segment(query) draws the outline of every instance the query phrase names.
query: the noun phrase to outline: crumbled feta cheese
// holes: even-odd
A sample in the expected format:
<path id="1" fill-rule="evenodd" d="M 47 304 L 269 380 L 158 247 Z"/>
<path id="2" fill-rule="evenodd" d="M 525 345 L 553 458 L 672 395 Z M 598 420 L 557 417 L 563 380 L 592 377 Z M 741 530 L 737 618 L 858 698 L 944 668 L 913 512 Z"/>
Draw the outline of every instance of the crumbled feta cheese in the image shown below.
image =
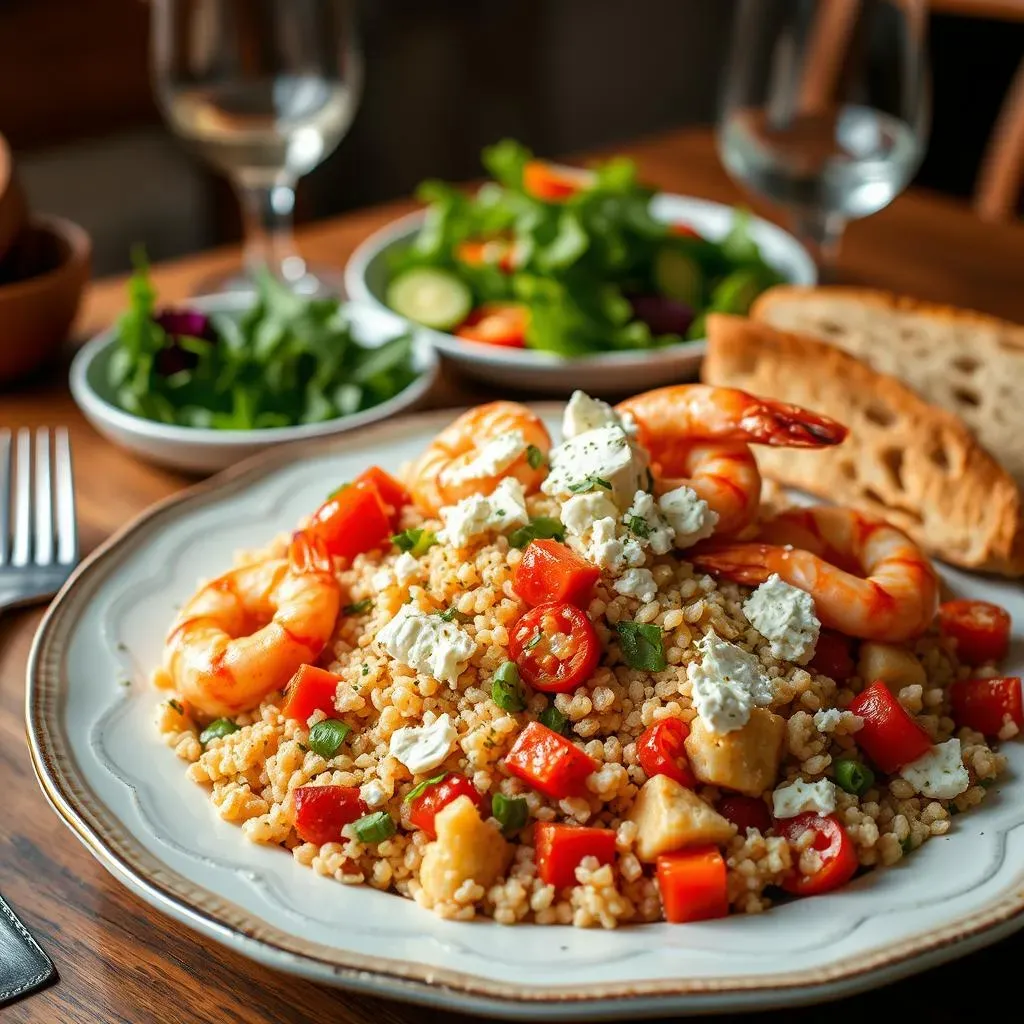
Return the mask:
<path id="1" fill-rule="evenodd" d="M 393 570 L 387 567 L 383 567 L 375 572 L 371 578 L 371 585 L 375 592 L 381 592 L 394 584 L 395 580 Z"/>
<path id="2" fill-rule="evenodd" d="M 391 735 L 388 753 L 399 761 L 415 775 L 432 770 L 440 765 L 445 760 L 457 739 L 457 732 L 448 714 L 444 713 L 431 724 L 418 727 L 400 728 Z"/>
<path id="3" fill-rule="evenodd" d="M 657 555 L 666 554 L 673 547 L 674 531 L 661 514 L 653 496 L 642 490 L 637 490 L 630 505 L 623 518 L 623 523 L 637 539 L 641 546 L 649 546 L 652 552 Z"/>
<path id="4" fill-rule="evenodd" d="M 371 780 L 360 787 L 360 799 L 370 808 L 375 808 L 383 806 L 387 801 L 389 796 L 388 792 L 378 780 Z"/>
<path id="5" fill-rule="evenodd" d="M 736 645 L 722 640 L 712 630 L 697 644 L 702 656 L 701 662 L 690 663 L 687 668 L 693 704 L 704 723 L 710 731 L 721 734 L 742 728 L 747 722 L 754 706 L 764 707 L 770 704 L 772 697 L 771 683 L 764 674 L 757 658 Z"/>
<path id="6" fill-rule="evenodd" d="M 625 568 L 643 565 L 645 558 L 643 550 L 635 540 L 622 538 L 618 533 L 616 520 L 609 517 L 595 521 L 584 541 L 572 536 L 568 538 L 571 547 L 585 558 L 612 575 L 617 575 Z"/>
<path id="7" fill-rule="evenodd" d="M 960 739 L 953 738 L 943 743 L 934 745 L 926 754 L 902 768 L 900 773 L 918 792 L 927 797 L 941 800 L 952 799 L 966 791 L 970 783 L 968 772 L 962 761 Z"/>
<path id="8" fill-rule="evenodd" d="M 613 584 L 615 590 L 622 595 L 634 597 L 645 603 L 653 601 L 657 593 L 657 586 L 653 574 L 647 568 L 628 568 Z"/>
<path id="9" fill-rule="evenodd" d="M 813 656 L 820 631 L 821 624 L 815 613 L 814 601 L 810 594 L 783 581 L 778 574 L 773 574 L 744 602 L 744 612 L 751 624 L 769 641 L 772 656 L 798 664 L 806 664 Z"/>
<path id="10" fill-rule="evenodd" d="M 529 521 L 522 484 L 517 479 L 510 477 L 502 480 L 491 496 L 473 495 L 460 501 L 455 505 L 442 508 L 439 513 L 445 527 L 438 533 L 438 540 L 460 547 L 467 545 L 474 537 L 490 532 L 503 532 L 512 528 L 526 525 Z"/>
<path id="11" fill-rule="evenodd" d="M 395 577 L 399 585 L 403 586 L 419 575 L 421 567 L 418 559 L 409 552 L 403 552 L 397 558 L 394 565 L 394 571 Z"/>
<path id="12" fill-rule="evenodd" d="M 616 519 L 619 511 L 606 496 L 603 491 L 597 490 L 569 497 L 560 507 L 560 519 L 569 534 L 582 537 L 590 530 L 596 521 L 606 518 Z"/>
<path id="13" fill-rule="evenodd" d="M 455 623 L 447 622 L 435 614 L 428 614 L 414 609 L 409 605 L 403 605 L 395 616 L 377 632 L 375 640 L 378 646 L 389 655 L 406 666 L 444 682 L 454 683 L 465 665 L 476 650 L 476 641 Z"/>
<path id="14" fill-rule="evenodd" d="M 511 466 L 527 450 L 527 442 L 523 432 L 514 430 L 498 435 L 480 448 L 472 459 L 461 465 L 456 465 L 444 473 L 445 484 L 455 484 L 498 476 Z"/>
<path id="15" fill-rule="evenodd" d="M 854 733 L 863 727 L 864 719 L 849 711 L 831 708 L 815 712 L 813 719 L 814 726 L 820 733 L 828 735 L 838 731 L 845 735 Z"/>
<path id="16" fill-rule="evenodd" d="M 562 425 L 562 435 L 564 439 L 569 439 L 599 427 L 611 424 L 624 428 L 627 433 L 634 433 L 636 424 L 626 425 L 623 418 L 606 402 L 592 397 L 577 389 L 571 396 L 564 411 Z"/>
<path id="17" fill-rule="evenodd" d="M 772 793 L 773 807 L 773 816 L 778 819 L 791 818 L 805 812 L 813 812 L 823 815 L 832 814 L 836 808 L 836 788 L 833 782 L 827 779 L 821 779 L 812 783 L 798 779 L 791 783 L 778 788 Z"/>
<path id="18" fill-rule="evenodd" d="M 691 487 L 684 485 L 664 493 L 658 501 L 659 510 L 675 533 L 675 546 L 682 550 L 712 535 L 720 517 Z"/>
<path id="19" fill-rule="evenodd" d="M 626 509 L 636 491 L 648 486 L 648 456 L 642 448 L 632 444 L 629 437 L 620 425 L 611 424 L 589 430 L 565 441 L 549 453 L 550 471 L 541 488 L 544 493 L 564 499 L 578 492 L 601 489 L 620 509 Z"/>

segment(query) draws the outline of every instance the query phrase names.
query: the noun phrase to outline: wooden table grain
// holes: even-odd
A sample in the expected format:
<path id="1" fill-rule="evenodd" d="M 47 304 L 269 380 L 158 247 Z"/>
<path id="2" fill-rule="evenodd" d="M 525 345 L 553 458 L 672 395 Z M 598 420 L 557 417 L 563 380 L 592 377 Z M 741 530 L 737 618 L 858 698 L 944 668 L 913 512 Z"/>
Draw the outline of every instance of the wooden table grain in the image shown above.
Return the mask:
<path id="1" fill-rule="evenodd" d="M 0 889 L 56 962 L 60 983 L 1 1011 L 4 1024 L 138 1024 L 180 1022 L 203 1024 L 302 1024 L 431 1021 L 458 1016 L 345 993 L 263 969 L 166 918 L 129 893 L 90 856 L 46 804 L 33 776 L 24 740 L 23 698 L 26 655 L 41 612 L 34 610 L 0 618 Z M 914 190 L 873 218 L 850 226 L 840 265 L 844 280 L 963 305 L 1024 322 L 1024 226 L 981 224 L 963 204 Z M 75 452 L 81 533 L 86 552 L 148 505 L 188 484 L 187 478 L 142 464 L 97 437 L 69 399 L 63 363 L 36 380 L 0 395 L 0 427 L 64 423 L 70 427 Z M 1024 957 L 1024 934 L 944 968 L 822 1008 L 775 1011 L 758 1018 L 767 1022 L 894 1020 L 897 1009 L 919 1015 L 922 992 L 929 1021 L 961 1020 L 976 1011 L 981 1000 L 1001 988 Z M 732 203 L 745 199 L 721 171 L 709 133 L 686 131 L 628 146 L 648 180 L 660 187 Z M 352 214 L 305 230 L 300 238 L 304 252 L 315 262 L 341 265 L 362 237 L 412 206 L 406 201 Z M 155 268 L 154 278 L 163 300 L 183 299 L 202 276 L 234 265 L 238 253 L 233 250 L 197 256 Z M 109 323 L 122 307 L 122 280 L 97 281 L 89 291 L 75 335 L 80 338 Z M 477 385 L 447 374 L 431 400 L 434 405 L 456 404 L 482 395 Z"/>

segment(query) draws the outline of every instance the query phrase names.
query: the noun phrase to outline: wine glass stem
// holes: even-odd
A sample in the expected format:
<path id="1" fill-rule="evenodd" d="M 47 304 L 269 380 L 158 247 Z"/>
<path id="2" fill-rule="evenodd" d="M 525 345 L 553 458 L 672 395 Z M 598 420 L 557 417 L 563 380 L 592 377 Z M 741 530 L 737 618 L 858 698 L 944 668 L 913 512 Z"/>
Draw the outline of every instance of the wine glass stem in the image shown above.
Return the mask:
<path id="1" fill-rule="evenodd" d="M 247 274 L 252 278 L 265 269 L 280 280 L 293 283 L 305 276 L 306 266 L 294 245 L 293 230 L 293 213 L 295 202 L 295 181 L 283 176 L 270 183 L 239 183 L 238 187 L 243 223 L 244 264 Z"/>
<path id="2" fill-rule="evenodd" d="M 793 213 L 794 231 L 808 249 L 818 267 L 820 278 L 824 281 L 834 280 L 836 274 L 836 266 L 840 243 L 846 224 L 845 219 L 839 214 L 813 210 L 801 209 Z"/>

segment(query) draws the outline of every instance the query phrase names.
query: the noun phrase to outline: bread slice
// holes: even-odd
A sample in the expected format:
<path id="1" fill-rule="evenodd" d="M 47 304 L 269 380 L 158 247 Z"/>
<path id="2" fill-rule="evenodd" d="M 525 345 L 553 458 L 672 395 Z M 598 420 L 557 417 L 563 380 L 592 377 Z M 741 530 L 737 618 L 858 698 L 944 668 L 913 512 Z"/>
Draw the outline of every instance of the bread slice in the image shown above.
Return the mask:
<path id="1" fill-rule="evenodd" d="M 926 303 L 880 291 L 843 287 L 808 288 L 780 285 L 760 295 L 749 316 L 778 328 L 813 335 L 838 346 L 870 364 L 874 369 L 902 380 L 925 399 L 960 416 L 981 443 L 1024 488 L 1024 327 L 971 311 Z"/>
<path id="2" fill-rule="evenodd" d="M 739 317 L 715 315 L 708 318 L 708 348 L 701 374 L 706 383 L 736 388 L 804 406 L 836 418 L 850 428 L 850 437 L 836 449 L 808 450 L 755 447 L 758 462 L 766 476 L 808 492 L 885 517 L 938 557 L 960 566 L 1012 575 L 1024 575 L 1024 531 L 1020 492 L 1009 474 L 983 449 L 957 415 L 928 403 L 898 379 L 880 372 L 841 349 L 807 336 L 780 331 L 763 323 Z"/>

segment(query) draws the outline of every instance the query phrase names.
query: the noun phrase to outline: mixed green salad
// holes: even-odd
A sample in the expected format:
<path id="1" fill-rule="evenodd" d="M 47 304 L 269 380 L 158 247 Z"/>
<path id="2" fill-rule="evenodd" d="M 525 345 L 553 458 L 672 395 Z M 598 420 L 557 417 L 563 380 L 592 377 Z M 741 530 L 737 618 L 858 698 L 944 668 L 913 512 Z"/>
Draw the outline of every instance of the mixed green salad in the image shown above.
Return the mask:
<path id="1" fill-rule="evenodd" d="M 529 149 L 507 139 L 483 151 L 483 163 L 493 179 L 473 194 L 435 180 L 422 183 L 417 195 L 428 204 L 425 223 L 411 244 L 393 254 L 386 303 L 408 319 L 471 341 L 545 351 L 568 357 L 607 351 L 653 348 L 704 336 L 704 319 L 710 311 L 745 313 L 758 294 L 782 280 L 781 275 L 765 262 L 749 231 L 749 213 L 738 209 L 728 236 L 717 242 L 702 237 L 688 225 L 659 223 L 649 211 L 653 191 L 638 181 L 634 162 L 618 157 L 588 170 L 560 167 L 535 159 Z"/>
<path id="2" fill-rule="evenodd" d="M 354 336 L 341 301 L 335 298 L 310 298 L 294 294 L 268 274 L 259 279 L 253 306 L 239 315 L 208 313 L 188 308 L 159 309 L 145 262 L 139 259 L 129 283 L 129 307 L 117 324 L 115 346 L 108 364 L 109 381 L 120 407 L 133 415 L 169 424 L 229 430 L 247 430 L 315 423 L 349 415 L 384 402 L 405 389 L 418 375 L 413 366 L 411 334 L 405 333 L 374 347 L 363 345 Z"/>

